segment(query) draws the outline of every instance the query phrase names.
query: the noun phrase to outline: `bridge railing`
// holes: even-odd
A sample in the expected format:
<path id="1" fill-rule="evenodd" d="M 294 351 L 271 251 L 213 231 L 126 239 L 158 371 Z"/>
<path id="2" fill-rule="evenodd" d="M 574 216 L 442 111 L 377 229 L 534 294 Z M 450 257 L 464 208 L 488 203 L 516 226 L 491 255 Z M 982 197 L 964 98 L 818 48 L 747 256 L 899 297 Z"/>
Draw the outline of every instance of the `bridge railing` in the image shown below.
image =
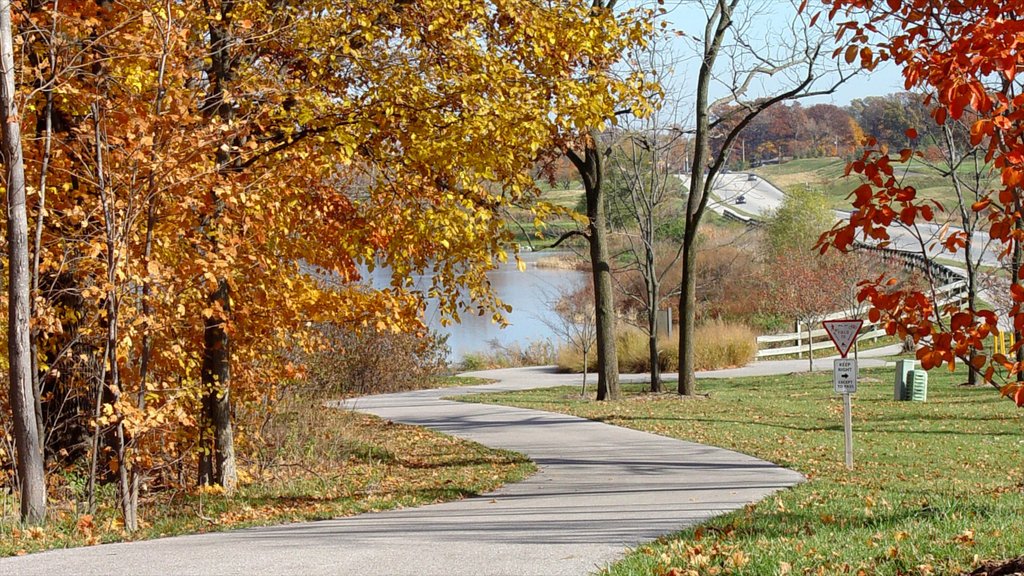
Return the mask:
<path id="1" fill-rule="evenodd" d="M 944 284 L 936 290 L 937 305 L 941 307 L 952 304 L 960 304 L 966 301 L 968 293 L 967 284 L 961 275 L 955 270 L 937 263 L 917 253 L 860 245 L 859 248 L 877 253 L 884 262 L 899 262 L 906 268 L 931 273 L 932 276 Z M 767 335 L 757 337 L 757 359 L 791 355 L 802 357 L 808 348 L 809 337 L 811 351 L 833 348 L 833 345 L 824 328 L 811 329 L 809 336 L 805 323 L 797 322 L 794 327 L 795 331 L 790 333 Z M 883 322 L 873 323 L 866 319 L 858 340 L 876 340 L 886 334 Z M 819 320 L 827 320 L 862 317 L 864 310 L 855 308 L 832 313 Z"/>

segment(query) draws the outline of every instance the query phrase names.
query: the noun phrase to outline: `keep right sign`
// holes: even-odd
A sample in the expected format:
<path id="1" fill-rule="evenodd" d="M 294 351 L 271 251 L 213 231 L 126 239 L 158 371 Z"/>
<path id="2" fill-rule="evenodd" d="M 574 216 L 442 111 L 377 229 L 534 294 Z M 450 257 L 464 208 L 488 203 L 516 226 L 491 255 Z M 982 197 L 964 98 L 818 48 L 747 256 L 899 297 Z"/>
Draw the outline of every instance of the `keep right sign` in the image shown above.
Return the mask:
<path id="1" fill-rule="evenodd" d="M 834 371 L 833 375 L 834 391 L 839 394 L 849 394 L 856 393 L 857 389 L 857 363 L 855 359 L 842 358 L 834 360 Z"/>

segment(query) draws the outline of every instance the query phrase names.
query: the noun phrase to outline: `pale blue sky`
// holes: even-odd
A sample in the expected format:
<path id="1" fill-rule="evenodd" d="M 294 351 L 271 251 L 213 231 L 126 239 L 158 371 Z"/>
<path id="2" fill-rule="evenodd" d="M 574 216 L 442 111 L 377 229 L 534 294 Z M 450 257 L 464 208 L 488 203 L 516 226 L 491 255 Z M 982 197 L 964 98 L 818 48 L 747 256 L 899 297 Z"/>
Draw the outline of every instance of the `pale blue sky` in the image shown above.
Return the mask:
<path id="1" fill-rule="evenodd" d="M 851 100 L 868 96 L 876 96 L 905 91 L 904 87 L 903 78 L 897 66 L 887 63 L 870 73 L 861 73 L 839 88 L 830 100 L 823 100 L 840 106 L 848 104 Z"/>
<path id="2" fill-rule="evenodd" d="M 789 1 L 747 0 L 740 5 L 747 8 L 737 18 L 746 20 L 741 24 L 743 37 L 762 55 L 779 57 L 786 52 L 784 46 L 793 33 L 791 26 L 800 34 L 807 30 L 808 13 L 802 16 L 804 24 L 795 26 L 795 4 Z M 675 62 L 677 91 L 687 98 L 692 94 L 697 77 L 697 49 L 694 45 L 695 39 L 703 36 L 706 19 L 704 6 L 713 5 L 711 0 L 682 0 L 677 2 L 667 1 L 666 6 L 669 12 L 666 18 L 671 29 L 683 31 L 684 37 L 671 40 L 672 51 L 676 54 Z M 862 71 L 841 86 L 831 95 L 804 100 L 804 104 L 829 103 L 844 106 L 854 99 L 888 94 L 903 91 L 903 81 L 897 67 L 887 64 L 870 73 Z M 777 90 L 786 80 L 769 79 L 751 86 L 748 96 L 767 95 Z M 831 37 L 830 25 L 823 14 L 816 22 L 816 33 Z M 727 94 L 723 86 L 712 87 L 712 98 Z M 716 69 L 724 80 L 728 80 L 727 68 L 720 64 Z M 823 50 L 822 57 L 828 59 L 836 45 L 829 45 Z"/>

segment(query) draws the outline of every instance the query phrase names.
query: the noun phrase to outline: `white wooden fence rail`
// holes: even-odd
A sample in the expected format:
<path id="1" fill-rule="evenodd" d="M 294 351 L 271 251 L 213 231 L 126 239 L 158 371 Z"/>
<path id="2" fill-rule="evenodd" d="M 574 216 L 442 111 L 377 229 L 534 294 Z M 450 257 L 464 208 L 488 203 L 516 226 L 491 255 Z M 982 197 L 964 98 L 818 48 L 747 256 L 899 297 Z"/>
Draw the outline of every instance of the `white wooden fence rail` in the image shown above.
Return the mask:
<path id="1" fill-rule="evenodd" d="M 796 332 L 761 336 L 757 337 L 757 359 L 796 354 L 799 358 L 808 350 L 807 340 L 808 334 L 804 323 L 797 323 Z M 958 280 L 936 289 L 939 306 L 964 302 L 967 296 L 967 283 L 963 280 Z M 819 350 L 834 347 L 824 328 L 810 330 L 811 350 Z M 886 330 L 877 323 L 865 320 L 858 340 L 873 339 L 886 335 Z M 857 318 L 863 315 L 861 310 L 851 309 L 829 314 L 818 321 L 848 318 Z"/>

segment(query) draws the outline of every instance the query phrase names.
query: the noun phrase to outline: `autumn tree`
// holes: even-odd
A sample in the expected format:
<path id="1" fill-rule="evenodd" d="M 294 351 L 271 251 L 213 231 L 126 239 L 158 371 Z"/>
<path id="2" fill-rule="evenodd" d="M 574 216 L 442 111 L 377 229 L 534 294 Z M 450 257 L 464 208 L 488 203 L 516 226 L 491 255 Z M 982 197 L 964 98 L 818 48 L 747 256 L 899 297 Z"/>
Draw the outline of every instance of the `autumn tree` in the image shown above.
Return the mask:
<path id="1" fill-rule="evenodd" d="M 642 25 L 620 26 L 583 0 L 541 6 L 531 0 L 465 5 L 442 1 L 316 3 L 129 0 L 117 3 L 38 3 L 18 34 L 27 57 L 16 65 L 14 96 L 25 100 L 20 112 L 34 132 L 26 136 L 26 180 L 39 185 L 27 208 L 34 227 L 34 329 L 42 403 L 49 437 L 63 436 L 52 457 L 93 462 L 92 484 L 115 481 L 127 530 L 133 529 L 141 484 L 173 486 L 185 475 L 231 490 L 233 453 L 254 440 L 232 420 L 272 404 L 278 388 L 302 374 L 295 349 L 317 349 L 324 344 L 308 326 L 326 322 L 352 330 L 417 331 L 427 299 L 434 299 L 448 320 L 470 312 L 500 319 L 507 307 L 491 293 L 486 273 L 512 256 L 513 238 L 503 219 L 513 206 L 530 205 L 538 194 L 529 172 L 541 151 L 566 145 L 560 134 L 603 126 L 631 89 L 613 80 L 596 84 L 586 72 L 611 66 L 646 31 Z M 360 283 L 360 267 L 386 266 L 393 272 L 392 286 L 377 290 Z M 412 288 L 409 276 L 430 273 L 427 289 Z"/>
<path id="2" fill-rule="evenodd" d="M 806 131 L 810 140 L 810 145 L 816 155 L 841 157 L 849 155 L 859 145 L 862 134 L 862 130 L 849 113 L 844 109 L 831 104 L 815 104 L 808 107 L 805 112 L 807 117 L 811 124 Z"/>
<path id="3" fill-rule="evenodd" d="M 908 147 L 920 144 L 921 139 L 932 145 L 942 140 L 940 128 L 927 121 L 929 114 L 924 95 L 916 92 L 901 92 L 879 96 L 871 96 L 851 101 L 849 108 L 858 123 L 865 133 L 893 146 Z M 915 128 L 917 136 L 912 139 L 906 135 L 909 128 Z"/>
<path id="4" fill-rule="evenodd" d="M 3 124 L 1 154 L 3 159 L 4 181 L 7 198 L 8 292 L 8 331 L 9 397 L 13 419 L 17 462 L 16 469 L 21 492 L 20 515 L 22 522 L 32 524 L 45 520 L 47 491 L 43 458 L 42 439 L 38 423 L 32 382 L 29 334 L 30 330 L 29 253 L 26 202 L 26 182 L 14 58 L 15 47 L 11 15 L 11 6 L 9 2 L 0 6 L 0 107 L 0 120 Z"/>
<path id="5" fill-rule="evenodd" d="M 841 309 L 843 288 L 836 286 L 835 274 L 842 266 L 841 258 L 835 255 L 816 257 L 804 253 L 788 252 L 773 256 L 767 263 L 769 268 L 766 275 L 768 281 L 767 308 L 773 312 L 793 319 L 797 326 L 806 330 L 806 340 L 808 359 L 808 370 L 813 371 L 813 353 L 811 333 L 826 316 Z"/>
<path id="6" fill-rule="evenodd" d="M 984 338 L 998 330 L 998 313 L 969 305 L 943 304 L 935 295 L 933 277 L 927 290 L 885 290 L 885 279 L 866 284 L 860 295 L 871 304 L 873 319 L 885 318 L 889 333 L 912 336 L 919 346 L 917 354 L 925 369 L 962 360 L 1019 405 L 1024 405 L 1024 352 L 1019 338 L 1024 321 L 1024 288 L 1021 283 L 1024 228 L 1021 211 L 1024 176 L 1024 108 L 1020 107 L 1024 87 L 1018 74 L 1024 55 L 1017 48 L 1021 5 L 1016 2 L 943 3 L 935 1 L 878 3 L 864 0 L 830 0 L 829 17 L 839 22 L 848 46 L 835 54 L 870 69 L 885 59 L 900 65 L 907 87 L 924 89 L 933 125 L 945 126 L 948 120 L 970 119 L 970 142 L 985 149 L 985 159 L 999 174 L 999 184 L 981 194 L 968 208 L 985 220 L 1000 258 L 1009 264 L 1011 275 L 1006 288 L 1013 304 L 1005 319 L 1013 325 L 1018 337 L 1013 356 L 983 353 Z M 915 155 L 909 147 L 892 156 L 885 145 L 871 147 L 848 169 L 863 176 L 866 182 L 854 191 L 854 212 L 850 219 L 822 237 L 822 248 L 848 249 L 858 237 L 884 243 L 890 239 L 889 226 L 902 226 L 920 235 L 920 224 L 941 220 L 944 207 L 903 184 L 893 165 L 895 160 L 906 161 Z M 934 245 L 941 251 L 954 253 L 965 248 L 970 231 L 950 228 Z M 919 135 L 911 128 L 907 138 Z"/>
<path id="7" fill-rule="evenodd" d="M 694 373 L 694 342 L 698 240 L 701 222 L 706 210 L 716 178 L 726 166 L 729 154 L 744 128 L 767 109 L 781 102 L 829 92 L 846 77 L 839 71 L 828 77 L 819 56 L 828 34 L 816 25 L 820 24 L 793 6 L 792 19 L 783 55 L 779 50 L 760 51 L 744 33 L 748 27 L 743 14 L 757 15 L 756 7 L 741 5 L 740 0 L 718 0 L 704 3 L 703 33 L 691 36 L 700 61 L 696 84 L 693 127 L 694 135 L 693 159 L 690 168 L 684 223 L 682 285 L 680 297 L 679 395 L 695 394 L 696 379 Z M 768 75 L 786 78 L 785 86 L 770 95 L 750 93 L 751 87 Z M 712 100 L 712 83 L 726 77 L 725 95 Z M 729 112 L 721 116 L 715 116 L 715 110 L 724 107 Z M 717 133 L 720 144 L 713 147 L 711 140 Z M 821 87 L 815 82 L 822 78 L 829 79 Z"/>
<path id="8" fill-rule="evenodd" d="M 643 115 L 649 106 L 649 100 L 657 89 L 641 75 L 632 74 L 624 80 L 617 77 L 613 68 L 629 46 L 638 44 L 649 31 L 650 11 L 637 9 L 616 13 L 617 0 L 591 0 L 589 14 L 583 19 L 586 26 L 592 27 L 592 33 L 624 33 L 637 41 L 619 45 L 623 52 L 592 60 L 584 72 L 587 95 L 596 103 L 587 113 L 600 123 L 579 124 L 575 122 L 558 126 L 564 152 L 577 171 L 583 185 L 587 222 L 585 230 L 571 233 L 584 237 L 587 243 L 594 285 L 594 302 L 597 327 L 596 336 L 598 384 L 597 395 L 598 400 L 613 400 L 619 398 L 618 371 L 612 265 L 609 257 L 606 186 L 606 147 L 602 140 L 601 131 L 607 123 L 615 122 L 618 114 L 630 112 Z"/>

